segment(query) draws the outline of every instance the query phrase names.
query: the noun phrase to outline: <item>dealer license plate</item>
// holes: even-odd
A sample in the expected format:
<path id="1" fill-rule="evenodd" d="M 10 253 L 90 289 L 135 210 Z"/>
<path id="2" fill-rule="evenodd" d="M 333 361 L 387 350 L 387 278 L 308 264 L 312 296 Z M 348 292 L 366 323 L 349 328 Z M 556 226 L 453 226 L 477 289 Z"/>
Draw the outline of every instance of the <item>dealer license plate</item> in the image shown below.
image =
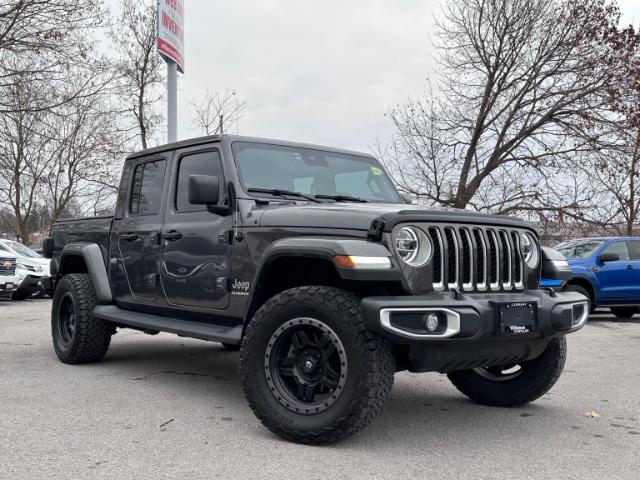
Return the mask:
<path id="1" fill-rule="evenodd" d="M 498 304 L 498 316 L 497 321 L 498 333 L 505 334 L 520 334 L 529 333 L 535 331 L 537 326 L 537 304 L 533 302 L 514 302 L 512 303 L 504 303 Z"/>

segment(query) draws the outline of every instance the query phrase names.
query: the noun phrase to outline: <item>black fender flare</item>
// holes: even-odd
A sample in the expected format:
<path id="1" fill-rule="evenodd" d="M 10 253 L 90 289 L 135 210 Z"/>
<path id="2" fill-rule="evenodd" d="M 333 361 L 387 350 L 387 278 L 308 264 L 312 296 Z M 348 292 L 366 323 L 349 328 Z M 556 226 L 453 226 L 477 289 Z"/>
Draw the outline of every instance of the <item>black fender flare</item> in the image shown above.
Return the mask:
<path id="1" fill-rule="evenodd" d="M 66 274 L 65 265 L 70 257 L 81 257 L 86 265 L 87 271 L 92 281 L 99 304 L 108 304 L 113 302 L 113 297 L 105 262 L 105 257 L 101 248 L 97 243 L 85 242 L 77 242 L 65 245 L 61 253 L 59 262 L 56 266 L 57 270 L 56 274 L 59 279 Z"/>
<path id="2" fill-rule="evenodd" d="M 347 280 L 380 281 L 390 281 L 401 280 L 402 275 L 392 253 L 382 244 L 362 239 L 343 238 L 301 237 L 291 237 L 278 240 L 269 245 L 264 252 L 254 278 L 254 286 L 259 279 L 266 267 L 279 258 L 286 257 L 311 257 L 320 258 L 330 261 L 341 278 Z M 357 270 L 339 267 L 333 262 L 334 256 L 357 256 L 388 257 L 391 261 L 391 268 L 378 270 Z"/>
<path id="3" fill-rule="evenodd" d="M 382 244 L 364 239 L 343 238 L 302 237 L 290 237 L 277 240 L 272 243 L 265 249 L 257 266 L 251 285 L 250 299 L 245 313 L 245 317 L 256 308 L 255 301 L 259 296 L 261 284 L 266 273 L 274 262 L 281 258 L 293 258 L 297 257 L 318 258 L 329 262 L 335 269 L 341 279 L 352 281 L 381 281 L 402 283 L 404 278 L 392 253 Z M 354 256 L 390 257 L 391 268 L 382 270 L 357 270 L 339 267 L 335 263 L 333 259 L 337 255 Z"/>

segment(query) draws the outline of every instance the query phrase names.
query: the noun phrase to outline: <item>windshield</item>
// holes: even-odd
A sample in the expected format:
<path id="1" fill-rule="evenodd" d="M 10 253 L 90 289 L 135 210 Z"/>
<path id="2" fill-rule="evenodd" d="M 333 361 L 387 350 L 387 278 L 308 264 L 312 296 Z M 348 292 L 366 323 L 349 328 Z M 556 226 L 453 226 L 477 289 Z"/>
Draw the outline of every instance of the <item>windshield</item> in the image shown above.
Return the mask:
<path id="1" fill-rule="evenodd" d="M 585 240 L 583 241 L 579 241 L 567 242 L 559 244 L 555 248 L 568 259 L 583 259 L 592 255 L 598 248 L 604 244 L 605 240 Z"/>
<path id="2" fill-rule="evenodd" d="M 16 253 L 21 256 L 29 258 L 39 258 L 40 255 L 28 247 L 20 243 L 12 241 L 6 241 L 7 246 L 10 248 Z"/>
<path id="3" fill-rule="evenodd" d="M 254 143 L 234 142 L 233 149 L 243 187 L 247 190 L 252 188 L 284 190 L 310 195 L 323 195 L 353 197 L 372 202 L 403 203 L 391 180 L 375 159 L 352 155 L 301 148 Z"/>

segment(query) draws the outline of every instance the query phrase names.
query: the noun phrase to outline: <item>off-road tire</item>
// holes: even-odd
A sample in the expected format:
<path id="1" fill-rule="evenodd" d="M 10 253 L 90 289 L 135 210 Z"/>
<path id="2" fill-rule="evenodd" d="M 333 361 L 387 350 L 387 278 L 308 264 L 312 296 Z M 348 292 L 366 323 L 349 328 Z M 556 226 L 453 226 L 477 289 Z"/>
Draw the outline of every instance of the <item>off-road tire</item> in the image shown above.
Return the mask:
<path id="1" fill-rule="evenodd" d="M 610 309 L 613 315 L 619 318 L 624 319 L 628 319 L 632 317 L 638 312 L 638 307 L 611 307 Z"/>
<path id="2" fill-rule="evenodd" d="M 223 341 L 222 346 L 223 346 L 225 350 L 233 352 L 238 351 L 240 350 L 241 346 L 242 345 L 236 344 L 224 343 Z"/>
<path id="3" fill-rule="evenodd" d="M 587 290 L 583 287 L 579 285 L 570 285 L 565 288 L 565 291 L 581 293 L 583 295 L 587 298 L 589 303 L 588 305 L 590 313 L 593 313 L 596 307 L 593 302 L 593 299 Z"/>
<path id="4" fill-rule="evenodd" d="M 462 393 L 477 403 L 485 405 L 503 407 L 517 407 L 534 401 L 551 389 L 561 375 L 565 363 L 567 350 L 566 337 L 562 336 L 551 340 L 544 352 L 537 358 L 520 364 L 522 372 L 514 378 L 507 380 L 490 380 L 482 376 L 473 369 L 448 373 L 448 377 L 456 388 Z"/>
<path id="5" fill-rule="evenodd" d="M 322 286 L 305 286 L 291 289 L 277 295 L 266 302 L 257 312 L 247 328 L 240 355 L 240 369 L 245 397 L 254 413 L 269 430 L 290 441 L 305 444 L 326 444 L 335 442 L 356 433 L 366 426 L 380 413 L 391 390 L 395 371 L 395 361 L 392 346 L 385 340 L 370 333 L 364 326 L 360 301 L 356 296 L 340 289 Z M 278 329 L 291 320 L 300 317 L 314 318 L 321 321 L 335 333 L 344 346 L 348 367 L 343 390 L 333 404 L 319 413 L 303 415 L 285 408 L 268 386 L 265 359 L 268 343 Z"/>
<path id="6" fill-rule="evenodd" d="M 53 298 L 51 323 L 53 344 L 56 355 L 63 363 L 72 364 L 77 364 L 95 362 L 102 360 L 108 350 L 112 335 L 115 331 L 114 325 L 94 317 L 92 313 L 97 301 L 95 291 L 89 274 L 70 274 L 63 277 L 56 289 Z M 60 313 L 62 301 L 72 301 L 75 314 L 75 329 L 69 340 L 65 341 L 61 328 L 62 317 Z"/>

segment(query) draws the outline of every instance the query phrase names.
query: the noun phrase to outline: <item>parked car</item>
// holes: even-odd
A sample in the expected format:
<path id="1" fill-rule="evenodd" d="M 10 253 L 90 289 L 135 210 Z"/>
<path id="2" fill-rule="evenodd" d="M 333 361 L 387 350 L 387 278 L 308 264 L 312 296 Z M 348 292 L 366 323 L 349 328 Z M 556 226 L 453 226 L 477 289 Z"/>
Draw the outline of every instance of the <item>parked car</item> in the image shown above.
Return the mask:
<path id="1" fill-rule="evenodd" d="M 49 276 L 49 267 L 50 261 L 23 244 L 15 241 L 4 239 L 0 239 L 0 254 L 9 255 L 16 258 L 17 264 L 16 273 L 18 277 L 18 287 L 11 297 L 15 300 L 22 300 L 34 296 L 41 296 L 45 293 L 42 284 L 42 280 Z"/>
<path id="2" fill-rule="evenodd" d="M 522 405 L 542 397 L 560 377 L 567 353 L 565 336 L 582 328 L 588 316 L 588 305 L 583 295 L 538 288 L 542 268 L 548 278 L 556 278 L 553 268 L 568 269 L 561 256 L 548 263 L 534 227 L 520 219 L 462 211 L 446 212 L 408 204 L 381 165 L 372 155 L 297 143 L 233 136 L 211 136 L 158 147 L 127 157 L 114 216 L 56 222 L 42 249 L 52 260 L 52 330 L 54 351 L 62 362 L 72 364 L 101 361 L 117 328 L 134 328 L 152 334 L 160 331 L 222 343 L 229 350 L 240 350 L 240 369 L 245 395 L 251 408 L 265 426 L 290 441 L 315 444 L 335 442 L 362 429 L 380 412 L 390 392 L 396 371 L 445 372 L 458 390 L 480 404 L 507 407 Z"/>
<path id="3" fill-rule="evenodd" d="M 621 318 L 628 318 L 639 312 L 640 303 L 640 237 L 613 237 L 611 238 L 587 238 L 572 240 L 559 244 L 555 248 L 566 257 L 573 272 L 573 276 L 566 286 L 566 290 L 581 293 L 589 298 L 592 311 L 597 307 L 609 307 L 615 316 Z"/>
<path id="4" fill-rule="evenodd" d="M 4 255 L 2 251 L 0 251 L 0 298 L 10 298 L 14 293 L 18 287 L 19 279 L 16 273 L 16 265 L 17 263 L 15 258 Z"/>

